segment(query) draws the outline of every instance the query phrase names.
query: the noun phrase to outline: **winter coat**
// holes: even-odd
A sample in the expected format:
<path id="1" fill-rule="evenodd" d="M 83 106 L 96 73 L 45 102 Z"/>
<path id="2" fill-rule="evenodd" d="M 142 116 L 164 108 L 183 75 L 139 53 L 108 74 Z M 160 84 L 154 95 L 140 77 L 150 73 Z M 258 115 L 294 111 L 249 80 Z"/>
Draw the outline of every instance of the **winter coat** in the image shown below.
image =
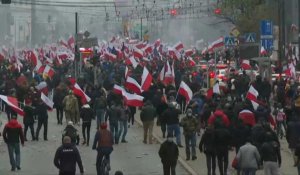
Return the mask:
<path id="1" fill-rule="evenodd" d="M 167 141 L 166 141 L 162 143 L 159 150 L 159 155 L 163 164 L 167 164 L 176 165 L 178 159 L 179 153 L 179 151 L 177 145 L 172 141 L 173 142 Z"/>
<path id="2" fill-rule="evenodd" d="M 48 120 L 48 107 L 43 103 L 39 103 L 36 107 L 36 108 L 35 110 L 38 117 L 38 120 Z"/>
<path id="3" fill-rule="evenodd" d="M 280 166 L 281 162 L 281 160 L 280 145 L 275 141 L 270 141 L 268 142 L 264 142 L 261 149 L 261 157 L 262 161 L 267 161 L 278 162 Z"/>
<path id="4" fill-rule="evenodd" d="M 214 140 L 215 142 L 214 138 L 215 140 L 215 134 L 213 129 L 206 129 L 201 139 L 199 144 L 199 148 L 201 152 L 204 151 L 204 153 L 209 154 L 215 154 L 215 145 Z"/>
<path id="5" fill-rule="evenodd" d="M 112 123 L 117 123 L 119 121 L 120 115 L 120 108 L 114 105 L 110 106 L 112 107 L 107 111 L 108 116 L 107 114 L 108 119 L 109 117 L 109 122 Z"/>
<path id="6" fill-rule="evenodd" d="M 11 119 L 5 126 L 3 132 L 3 138 L 6 144 L 7 143 L 19 143 L 21 139 L 21 143 L 24 144 L 24 135 L 22 127 L 20 123 L 15 119 Z"/>
<path id="7" fill-rule="evenodd" d="M 156 109 L 153 107 L 154 106 L 149 104 L 147 105 L 146 106 L 142 108 L 140 115 L 142 123 L 143 122 L 154 121 L 154 119 L 156 116 Z"/>
<path id="8" fill-rule="evenodd" d="M 96 132 L 92 148 L 97 150 L 100 151 L 103 149 L 111 149 L 112 152 L 113 148 L 113 137 L 110 131 L 106 129 L 101 129 Z"/>
<path id="9" fill-rule="evenodd" d="M 186 136 L 187 135 L 191 135 L 195 133 L 196 133 L 198 125 L 198 121 L 195 117 L 191 116 L 193 117 L 186 117 L 182 118 L 181 123 L 180 121 L 180 125 L 183 127 L 184 132 L 182 133 Z"/>
<path id="10" fill-rule="evenodd" d="M 60 173 L 61 174 L 65 173 L 69 173 L 76 172 L 76 162 L 78 165 L 81 173 L 85 172 L 84 171 L 82 163 L 81 157 L 78 150 L 75 145 L 69 144 L 64 144 L 58 148 L 55 155 L 54 161 L 54 165 L 59 169 Z"/>
<path id="11" fill-rule="evenodd" d="M 91 119 L 94 119 L 94 113 L 93 111 L 88 104 L 87 104 L 83 105 L 83 106 L 80 112 L 80 116 L 82 119 L 83 123 L 89 123 L 93 120 Z"/>
<path id="12" fill-rule="evenodd" d="M 80 139 L 77 129 L 73 126 L 71 125 L 67 125 L 63 132 L 63 135 L 62 140 L 64 136 L 69 136 L 71 139 L 71 143 L 75 145 L 76 143 L 78 146 Z"/>
<path id="13" fill-rule="evenodd" d="M 29 106 L 25 106 L 24 109 L 24 114 L 23 121 L 24 125 L 30 125 L 34 124 L 34 111 L 33 107 Z"/>
<path id="14" fill-rule="evenodd" d="M 222 154 L 228 151 L 228 150 L 230 146 L 232 137 L 228 129 L 223 127 L 221 128 L 216 128 L 215 130 L 214 145 L 215 143 L 216 153 L 218 154 Z"/>
<path id="15" fill-rule="evenodd" d="M 162 115 L 166 120 L 167 125 L 178 124 L 179 124 L 179 114 L 181 113 L 180 110 L 177 109 L 172 107 L 167 107 L 169 108 L 165 110 Z"/>
<path id="16" fill-rule="evenodd" d="M 243 169 L 249 168 L 256 169 L 258 168 L 258 164 L 260 161 L 260 155 L 256 147 L 253 145 L 249 143 L 247 143 L 240 148 L 236 157 L 240 168 Z"/>
<path id="17" fill-rule="evenodd" d="M 300 121 L 289 121 L 287 125 L 287 129 L 286 138 L 289 145 L 289 148 L 295 148 L 297 145 L 298 141 L 300 137 Z"/>
<path id="18" fill-rule="evenodd" d="M 64 90 L 59 89 L 55 89 L 54 95 L 53 97 L 54 107 L 57 108 L 63 108 L 63 100 L 66 95 L 63 91 Z"/>

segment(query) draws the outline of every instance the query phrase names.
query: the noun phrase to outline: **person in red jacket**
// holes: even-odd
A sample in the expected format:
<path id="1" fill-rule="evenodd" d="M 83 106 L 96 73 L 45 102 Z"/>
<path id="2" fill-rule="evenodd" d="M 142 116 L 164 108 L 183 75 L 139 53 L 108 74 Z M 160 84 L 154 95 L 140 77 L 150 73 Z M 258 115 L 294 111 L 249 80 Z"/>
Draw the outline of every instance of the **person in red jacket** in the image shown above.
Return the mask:
<path id="1" fill-rule="evenodd" d="M 245 109 L 241 111 L 238 116 L 238 119 L 242 120 L 244 125 L 248 125 L 252 127 L 256 124 L 255 116 L 253 112 L 247 109 Z"/>
<path id="2" fill-rule="evenodd" d="M 223 111 L 222 109 L 218 108 L 217 108 L 215 112 L 209 117 L 208 121 L 208 125 L 214 125 L 215 121 L 221 119 L 222 123 L 227 127 L 229 127 L 230 123 L 230 121 L 227 116 Z"/>
<path id="3" fill-rule="evenodd" d="M 11 171 L 15 171 L 17 167 L 18 171 L 19 170 L 21 169 L 20 164 L 20 140 L 23 147 L 24 145 L 24 136 L 22 127 L 20 123 L 16 120 L 17 116 L 13 116 L 13 118 L 6 124 L 4 128 L 3 133 L 4 142 L 7 144 L 11 167 Z"/>

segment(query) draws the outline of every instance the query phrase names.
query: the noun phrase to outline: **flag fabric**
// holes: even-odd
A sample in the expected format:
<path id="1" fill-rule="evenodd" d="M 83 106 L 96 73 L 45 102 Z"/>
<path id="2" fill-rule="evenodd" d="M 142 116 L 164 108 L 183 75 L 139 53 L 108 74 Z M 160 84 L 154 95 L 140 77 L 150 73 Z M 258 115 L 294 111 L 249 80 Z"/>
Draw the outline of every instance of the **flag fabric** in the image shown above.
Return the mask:
<path id="1" fill-rule="evenodd" d="M 19 107 L 17 98 L 3 95 L 0 95 L 0 99 L 1 99 L 5 102 L 6 102 L 7 105 L 11 107 L 11 109 L 15 111 L 18 114 L 22 116 L 24 116 L 24 111 L 20 108 Z"/>
<path id="2" fill-rule="evenodd" d="M 70 49 L 74 50 L 75 48 L 75 38 L 72 36 L 70 36 L 67 42 L 68 42 L 68 45 Z"/>
<path id="3" fill-rule="evenodd" d="M 182 80 L 179 88 L 178 93 L 179 94 L 185 97 L 186 101 L 187 102 L 188 102 L 192 99 L 193 95 L 193 93 L 189 86 L 183 81 Z"/>
<path id="4" fill-rule="evenodd" d="M 162 40 L 158 39 L 154 42 L 154 45 L 156 48 L 160 46 L 161 41 Z"/>
<path id="5" fill-rule="evenodd" d="M 111 61 L 115 61 L 117 58 L 118 57 L 114 54 L 107 52 L 104 53 L 105 58 Z"/>
<path id="6" fill-rule="evenodd" d="M 213 50 L 224 46 L 224 39 L 225 38 L 221 37 L 219 38 L 215 41 L 211 43 L 208 47 L 208 51 L 211 51 L 212 53 Z"/>
<path id="7" fill-rule="evenodd" d="M 172 84 L 174 80 L 172 69 L 168 61 L 167 62 L 165 65 L 165 73 L 163 82 L 166 84 Z"/>
<path id="8" fill-rule="evenodd" d="M 158 80 L 161 82 L 163 82 L 164 78 L 165 70 L 165 66 L 163 66 L 160 73 L 158 77 Z"/>
<path id="9" fill-rule="evenodd" d="M 148 54 L 152 53 L 153 49 L 151 45 L 149 44 L 148 44 L 142 49 L 144 52 L 144 53 Z"/>
<path id="10" fill-rule="evenodd" d="M 251 68 L 250 61 L 248 60 L 243 60 L 241 66 L 242 69 L 245 70 L 250 70 Z"/>
<path id="11" fill-rule="evenodd" d="M 81 98 L 81 103 L 84 104 L 85 104 L 91 101 L 91 98 L 86 95 L 85 93 L 76 82 L 73 89 L 73 93 Z"/>
<path id="12" fill-rule="evenodd" d="M 247 93 L 246 98 L 246 99 L 250 100 L 252 104 L 254 109 L 256 110 L 259 105 L 257 98 L 259 94 L 257 90 L 251 85 Z"/>
<path id="13" fill-rule="evenodd" d="M 266 55 L 267 53 L 267 52 L 263 46 L 261 46 L 260 53 L 262 55 Z"/>
<path id="14" fill-rule="evenodd" d="M 39 91 L 40 91 L 45 88 L 47 88 L 47 84 L 44 80 L 43 82 L 41 82 L 36 86 L 34 87 Z"/>
<path id="15" fill-rule="evenodd" d="M 193 55 L 194 53 L 195 55 L 195 50 L 193 49 L 189 49 L 184 51 L 186 52 L 184 53 L 186 57 L 189 57 Z"/>
<path id="16" fill-rule="evenodd" d="M 134 57 L 128 57 L 130 58 L 126 59 L 125 63 L 128 65 L 130 65 L 130 64 L 135 68 L 136 68 L 138 64 Z"/>
<path id="17" fill-rule="evenodd" d="M 216 85 L 213 86 L 213 93 L 218 94 L 220 94 L 220 86 L 218 82 L 214 84 Z"/>
<path id="18" fill-rule="evenodd" d="M 53 69 L 54 68 L 52 68 L 48 65 L 47 64 L 43 72 L 43 74 L 44 74 L 51 78 L 53 77 L 55 73 Z"/>
<path id="19" fill-rule="evenodd" d="M 126 91 L 125 90 L 124 88 L 120 86 L 115 84 L 113 88 L 113 92 L 116 94 L 120 95 L 124 94 L 122 93 Z"/>
<path id="20" fill-rule="evenodd" d="M 125 84 L 125 87 L 130 90 L 134 92 L 134 93 L 141 94 L 142 92 L 141 86 L 139 84 L 136 80 L 131 77 L 127 77 Z"/>
<path id="21" fill-rule="evenodd" d="M 126 80 L 129 74 L 129 70 L 127 66 L 125 68 L 125 76 L 124 74 L 125 78 Z"/>
<path id="22" fill-rule="evenodd" d="M 133 53 L 134 58 L 137 58 L 142 59 L 144 55 L 142 50 L 138 49 L 139 48 L 134 48 Z"/>
<path id="23" fill-rule="evenodd" d="M 188 61 L 189 61 L 189 65 L 192 66 L 192 67 L 196 65 L 196 63 L 191 57 L 187 57 Z"/>
<path id="24" fill-rule="evenodd" d="M 54 102 L 50 99 L 43 93 L 41 93 L 41 99 L 49 108 L 53 109 Z"/>
<path id="25" fill-rule="evenodd" d="M 144 67 L 143 74 L 142 74 L 141 89 L 145 91 L 146 91 L 150 88 L 152 81 L 153 78 L 152 75 L 151 75 L 146 67 Z"/>
<path id="26" fill-rule="evenodd" d="M 132 94 L 128 93 L 125 91 L 123 93 L 124 100 L 126 105 L 128 106 L 139 107 L 144 105 L 143 102 L 144 97 L 136 94 Z"/>
<path id="27" fill-rule="evenodd" d="M 184 47 L 183 43 L 181 42 L 179 42 L 177 43 L 172 47 L 178 51 L 181 51 Z"/>

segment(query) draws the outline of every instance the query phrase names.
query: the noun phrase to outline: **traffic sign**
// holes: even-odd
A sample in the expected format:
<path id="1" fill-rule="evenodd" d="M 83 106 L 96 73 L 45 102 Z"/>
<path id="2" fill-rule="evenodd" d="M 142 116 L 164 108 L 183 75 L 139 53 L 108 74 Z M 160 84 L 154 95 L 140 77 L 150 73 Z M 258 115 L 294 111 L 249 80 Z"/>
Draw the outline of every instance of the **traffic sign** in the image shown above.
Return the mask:
<path id="1" fill-rule="evenodd" d="M 225 45 L 228 46 L 234 46 L 235 45 L 235 41 L 234 37 L 225 37 L 224 40 Z"/>
<path id="2" fill-rule="evenodd" d="M 273 47 L 273 39 L 261 39 L 261 46 L 263 46 L 266 50 L 270 50 L 269 51 L 273 49 L 274 45 Z"/>
<path id="3" fill-rule="evenodd" d="M 245 36 L 245 41 L 248 43 L 255 43 L 256 39 L 256 34 L 254 33 L 246 33 Z"/>
<path id="4" fill-rule="evenodd" d="M 273 22 L 270 20 L 262 20 L 260 24 L 261 34 L 262 35 L 271 35 L 272 37 L 273 33 Z"/>

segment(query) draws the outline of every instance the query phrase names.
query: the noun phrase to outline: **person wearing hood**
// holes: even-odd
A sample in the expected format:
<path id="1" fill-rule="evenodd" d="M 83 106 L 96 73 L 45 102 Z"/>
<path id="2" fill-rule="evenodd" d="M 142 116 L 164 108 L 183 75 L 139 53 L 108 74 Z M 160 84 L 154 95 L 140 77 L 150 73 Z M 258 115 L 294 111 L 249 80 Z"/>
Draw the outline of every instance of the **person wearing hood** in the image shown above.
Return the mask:
<path id="1" fill-rule="evenodd" d="M 186 160 L 190 160 L 190 155 L 192 151 L 192 160 L 196 160 L 197 159 L 196 154 L 196 148 L 195 150 L 196 142 L 196 135 L 198 123 L 198 120 L 193 116 L 192 109 L 188 109 L 186 115 L 186 117 L 182 118 L 181 123 L 180 121 L 180 126 L 182 126 L 184 131 L 185 140 L 186 152 Z"/>
<path id="2" fill-rule="evenodd" d="M 25 104 L 26 104 L 24 108 L 24 115 L 23 119 L 24 129 L 24 133 L 25 141 L 27 141 L 27 134 L 28 128 L 30 129 L 31 133 L 31 137 L 33 141 L 35 140 L 34 131 L 34 107 L 33 109 L 31 100 L 25 100 Z"/>
<path id="3" fill-rule="evenodd" d="M 86 146 L 89 146 L 90 135 L 90 131 L 92 119 L 94 119 L 94 113 L 92 109 L 89 104 L 84 104 L 86 105 L 83 105 L 81 110 L 80 112 L 80 116 L 82 120 L 82 131 L 83 139 L 84 139 L 82 143 L 83 145 L 86 144 Z"/>
<path id="4" fill-rule="evenodd" d="M 79 141 L 80 141 L 79 135 L 76 128 L 75 129 L 74 125 L 72 121 L 69 121 L 66 127 L 63 132 L 63 139 L 65 136 L 69 136 L 71 138 L 71 142 L 73 145 L 77 144 L 75 145 L 79 145 Z"/>
<path id="5" fill-rule="evenodd" d="M 81 174 L 83 175 L 84 171 L 80 154 L 77 148 L 71 142 L 71 138 L 68 136 L 64 136 L 63 141 L 63 145 L 59 147 L 56 151 L 54 159 L 54 164 L 59 170 L 59 175 L 75 175 L 76 173 L 76 164 L 78 164 L 80 171 Z"/>
<path id="6" fill-rule="evenodd" d="M 156 110 L 150 101 L 146 101 L 145 105 L 142 109 L 140 115 L 141 121 L 143 122 L 144 134 L 144 138 L 143 143 L 147 144 L 147 140 L 148 134 L 149 132 L 149 144 L 152 144 L 152 136 L 153 132 L 154 120 L 156 116 Z"/>
<path id="7" fill-rule="evenodd" d="M 114 144 L 118 144 L 119 142 L 119 120 L 121 113 L 120 107 L 116 105 L 116 102 L 112 101 L 111 104 L 112 104 L 110 108 L 108 109 L 107 114 L 105 121 L 109 120 L 110 130 L 112 135 L 114 139 Z"/>
<path id="8" fill-rule="evenodd" d="M 5 143 L 7 144 L 11 167 L 11 171 L 15 171 L 16 167 L 19 171 L 21 169 L 20 166 L 20 140 L 23 147 L 24 145 L 24 136 L 21 124 L 16 120 L 17 116 L 12 116 L 12 118 L 5 126 L 3 132 L 3 138 Z"/>
<path id="9" fill-rule="evenodd" d="M 47 140 L 48 123 L 48 106 L 41 100 L 39 100 L 37 105 L 36 108 L 36 113 L 38 117 L 38 124 L 36 132 L 36 136 L 35 138 L 38 142 L 39 138 L 39 133 L 41 129 L 42 125 L 44 127 L 44 131 L 43 136 L 44 134 L 44 140 L 47 141 L 48 139 Z"/>
<path id="10" fill-rule="evenodd" d="M 217 120 L 221 120 L 223 124 L 227 127 L 229 127 L 230 123 L 230 122 L 227 116 L 219 106 L 214 113 L 212 113 L 214 114 L 210 116 L 208 120 L 208 125 L 214 125 L 215 121 Z"/>
<path id="11" fill-rule="evenodd" d="M 261 151 L 261 157 L 264 164 L 264 169 L 265 175 L 280 175 L 279 168 L 281 165 L 281 160 L 280 145 L 273 139 L 272 134 L 271 132 L 267 132 L 265 137 L 265 141 L 262 146 Z"/>
<path id="12" fill-rule="evenodd" d="M 171 133 L 168 133 L 167 138 L 167 140 L 161 144 L 159 151 L 160 152 L 158 152 L 161 159 L 162 165 L 163 163 L 163 169 L 164 175 L 176 175 L 176 166 L 179 154 L 178 146 L 174 143 Z"/>

